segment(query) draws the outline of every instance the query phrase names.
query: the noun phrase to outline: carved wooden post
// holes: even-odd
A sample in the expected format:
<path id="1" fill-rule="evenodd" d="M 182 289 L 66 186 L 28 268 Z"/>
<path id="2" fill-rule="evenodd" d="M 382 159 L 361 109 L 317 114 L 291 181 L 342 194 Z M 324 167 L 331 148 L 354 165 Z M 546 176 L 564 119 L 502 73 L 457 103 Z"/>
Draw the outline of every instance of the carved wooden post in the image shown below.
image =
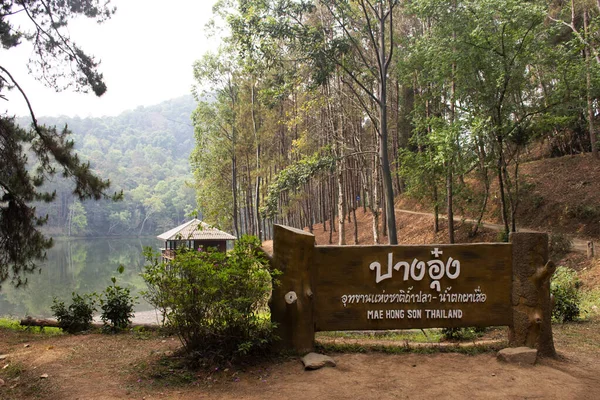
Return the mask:
<path id="1" fill-rule="evenodd" d="M 273 291 L 270 307 L 272 321 L 278 324 L 276 332 L 280 339 L 278 343 L 279 348 L 283 350 L 290 350 L 303 354 L 313 350 L 315 332 L 313 310 L 313 272 L 311 268 L 313 263 L 315 239 L 313 235 L 298 229 L 275 225 L 274 230 L 273 255 L 273 266 L 282 272 L 279 279 L 280 283 Z"/>
<path id="2" fill-rule="evenodd" d="M 509 345 L 513 347 L 525 346 L 537 349 L 540 356 L 555 357 L 556 353 L 554 346 L 552 333 L 551 318 L 550 279 L 556 268 L 552 262 L 548 262 L 548 234 L 536 233 L 510 233 L 510 240 L 512 244 L 513 282 L 512 304 L 513 308 L 513 325 L 509 327 Z"/>

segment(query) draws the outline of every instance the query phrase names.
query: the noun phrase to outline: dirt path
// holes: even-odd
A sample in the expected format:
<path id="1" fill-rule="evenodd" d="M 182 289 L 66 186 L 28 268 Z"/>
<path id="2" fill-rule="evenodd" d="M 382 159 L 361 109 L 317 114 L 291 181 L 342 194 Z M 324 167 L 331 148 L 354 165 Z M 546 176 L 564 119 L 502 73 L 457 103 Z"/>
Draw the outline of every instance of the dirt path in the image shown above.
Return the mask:
<path id="1" fill-rule="evenodd" d="M 0 373 L 6 384 L 0 387 L 0 399 L 51 399 L 64 400 L 87 399 L 218 399 L 222 400 L 245 399 L 391 399 L 470 398 L 493 399 L 596 399 L 600 390 L 600 364 L 596 361 L 599 354 L 597 347 L 585 352 L 568 347 L 558 347 L 562 357 L 557 360 L 543 359 L 531 368 L 497 362 L 494 352 L 474 356 L 448 353 L 420 354 L 345 353 L 331 354 L 337 363 L 337 367 L 305 372 L 298 358 L 290 358 L 242 368 L 221 369 L 199 372 L 183 372 L 169 364 L 169 354 L 180 345 L 175 338 L 147 337 L 135 335 L 107 335 L 95 334 L 41 338 L 0 331 L 0 353 L 8 356 L 0 362 L 6 366 Z M 48 378 L 39 378 L 46 373 Z"/>
<path id="2" fill-rule="evenodd" d="M 572 250 L 578 252 L 583 253 L 587 253 L 588 241 L 583 239 L 576 238 L 572 237 L 573 245 Z M 395 211 L 408 214 L 431 217 L 435 216 L 431 213 L 429 213 L 416 211 L 401 209 L 395 209 Z M 501 231 L 505 228 L 503 225 L 487 222 L 482 222 L 481 225 L 485 228 L 496 231 Z M 466 222 L 471 224 L 475 224 L 478 222 L 476 220 L 467 218 L 463 219 L 463 217 L 459 216 L 454 216 L 454 222 Z M 540 231 L 534 230 L 517 226 L 517 232 L 528 232 L 535 233 Z M 447 219 L 447 216 L 441 214 L 438 216 L 442 219 Z"/>

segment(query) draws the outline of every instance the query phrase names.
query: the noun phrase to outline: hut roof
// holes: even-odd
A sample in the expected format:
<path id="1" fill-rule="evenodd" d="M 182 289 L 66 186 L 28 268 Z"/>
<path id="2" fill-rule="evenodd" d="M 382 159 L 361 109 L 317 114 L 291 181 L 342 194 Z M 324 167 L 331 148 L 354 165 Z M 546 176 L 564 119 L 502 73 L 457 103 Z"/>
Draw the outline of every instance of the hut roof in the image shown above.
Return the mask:
<path id="1" fill-rule="evenodd" d="M 158 239 L 165 240 L 235 240 L 236 237 L 225 232 L 219 230 L 197 219 L 193 219 L 158 236 Z"/>

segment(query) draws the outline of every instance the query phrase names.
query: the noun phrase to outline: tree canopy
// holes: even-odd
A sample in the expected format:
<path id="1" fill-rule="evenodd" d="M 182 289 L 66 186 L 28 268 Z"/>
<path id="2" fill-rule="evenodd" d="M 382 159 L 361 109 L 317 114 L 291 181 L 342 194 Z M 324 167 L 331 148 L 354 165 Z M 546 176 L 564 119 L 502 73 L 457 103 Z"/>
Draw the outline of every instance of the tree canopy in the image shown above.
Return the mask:
<path id="1" fill-rule="evenodd" d="M 230 33 L 219 53 L 201 61 L 195 77 L 205 85 L 209 70 L 211 82 L 228 82 L 219 86 L 213 102 L 200 102 L 195 114 L 196 148 L 192 156 L 200 208 L 226 228 L 269 236 L 274 222 L 311 230 L 320 221 L 324 229 L 339 230 L 339 244 L 346 243 L 344 224 L 351 223 L 359 206 L 373 214 L 373 242 L 395 243 L 394 196 L 403 193 L 416 196 L 438 216 L 443 206 L 451 222 L 454 209 L 481 222 L 490 201 L 496 204 L 506 232 L 515 231 L 519 197 L 524 189 L 518 167 L 534 143 L 550 156 L 587 152 L 598 153 L 597 131 L 600 93 L 600 1 L 424 0 L 401 2 L 393 0 L 220 0 L 217 17 L 227 25 Z M 311 165 L 331 156 L 333 167 L 316 173 L 304 167 Z M 209 60 L 227 60 L 227 69 L 210 68 Z M 448 242 L 453 242 L 453 225 L 449 222 Z M 225 97 L 222 88 L 232 89 Z M 468 177 L 479 183 L 471 186 Z M 436 217 L 434 231 L 440 228 Z"/>

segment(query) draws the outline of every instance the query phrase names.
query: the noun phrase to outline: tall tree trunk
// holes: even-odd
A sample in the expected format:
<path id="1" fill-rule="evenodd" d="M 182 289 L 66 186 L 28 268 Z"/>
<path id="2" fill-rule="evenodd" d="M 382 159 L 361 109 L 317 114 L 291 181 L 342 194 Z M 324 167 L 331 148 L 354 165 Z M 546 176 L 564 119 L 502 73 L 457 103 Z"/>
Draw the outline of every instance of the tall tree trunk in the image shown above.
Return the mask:
<path id="1" fill-rule="evenodd" d="M 379 5 L 379 75 L 379 99 L 380 140 L 379 155 L 381 160 L 382 180 L 384 190 L 385 204 L 386 208 L 388 239 L 389 244 L 394 245 L 398 244 L 394 205 L 394 197 L 391 172 L 388 149 L 388 133 L 387 110 L 387 75 L 389 62 L 388 58 L 392 56 L 391 52 L 386 56 L 385 32 L 386 32 L 385 20 L 386 18 L 380 2 Z M 391 17 L 393 10 L 389 9 L 390 27 L 392 23 Z M 390 36 L 390 40 L 394 39 Z M 391 45 L 390 49 L 394 48 Z"/>
<path id="2" fill-rule="evenodd" d="M 344 125 L 343 108 L 339 106 L 338 113 L 338 126 L 336 131 L 334 128 L 334 134 L 337 130 L 337 135 L 334 135 L 334 145 L 335 153 L 338 158 L 336 165 L 337 193 L 338 225 L 338 245 L 346 245 L 345 225 L 346 209 L 344 191 L 344 165 L 345 161 L 344 152 Z M 338 75 L 338 95 L 341 100 L 341 82 Z M 332 119 L 336 117 L 331 115 Z"/>
<path id="3" fill-rule="evenodd" d="M 447 211 L 448 229 L 448 240 L 451 244 L 455 243 L 454 230 L 453 202 L 453 183 L 452 164 L 449 160 L 448 166 L 448 170 L 446 180 Z"/>
<path id="4" fill-rule="evenodd" d="M 373 218 L 373 240 L 374 244 L 380 244 L 379 231 L 379 224 L 380 206 L 378 189 L 379 185 L 379 180 L 380 170 L 377 156 L 375 156 L 374 159 L 373 178 L 372 191 L 372 199 L 371 206 Z"/>
<path id="5" fill-rule="evenodd" d="M 454 231 L 453 200 L 453 163 L 454 151 L 452 151 L 448 158 L 447 167 L 446 185 L 447 209 L 448 233 L 448 240 L 451 245 L 455 242 Z M 450 102 L 450 114 L 451 132 L 454 132 L 455 114 L 455 101 L 456 83 L 455 79 L 456 69 L 456 63 L 453 62 L 452 67 L 451 97 Z M 452 137 L 450 143 L 454 144 L 454 134 L 451 133 Z M 456 41 L 456 35 L 453 31 L 453 41 Z M 456 6 L 455 2 L 453 2 L 454 9 Z M 458 146 L 456 151 L 459 151 Z"/>
<path id="6" fill-rule="evenodd" d="M 332 198 L 334 189 L 333 181 L 333 177 L 331 177 L 330 180 L 330 190 L 328 194 L 328 200 L 330 204 L 330 225 L 329 240 L 329 244 L 333 244 L 333 233 L 335 229 L 334 227 L 335 221 L 335 215 L 334 202 Z"/>
<path id="7" fill-rule="evenodd" d="M 261 144 L 258 135 L 258 128 L 256 118 L 256 104 L 255 83 L 253 80 L 251 90 L 252 90 L 251 95 L 252 122 L 256 151 L 256 170 L 255 193 L 255 214 L 258 239 L 262 242 L 263 240 L 263 233 L 261 228 L 260 199 L 261 178 L 260 171 L 260 166 Z"/>
<path id="8" fill-rule="evenodd" d="M 439 231 L 439 206 L 438 191 L 437 186 L 434 181 L 433 184 L 433 191 L 434 213 L 434 226 L 433 224 L 434 233 L 438 233 Z"/>
<path id="9" fill-rule="evenodd" d="M 487 166 L 486 165 L 486 152 L 484 146 L 483 141 L 480 137 L 478 140 L 478 147 L 479 167 L 480 169 L 485 191 L 483 200 L 480 208 L 480 212 L 478 216 L 476 224 L 473 227 L 470 233 L 470 236 L 473 237 L 477 234 L 478 230 L 483 218 L 487 206 L 488 198 L 489 200 L 490 185 Z"/>
<path id="10" fill-rule="evenodd" d="M 586 71 L 586 93 L 587 103 L 588 125 L 590 141 L 593 157 L 598 159 L 600 156 L 596 142 L 596 135 L 594 127 L 594 112 L 593 101 L 591 91 L 592 91 L 591 82 L 591 51 L 589 43 L 590 40 L 589 35 L 589 12 L 586 7 L 584 14 L 584 36 L 589 44 L 586 44 L 584 48 Z"/>
<path id="11" fill-rule="evenodd" d="M 233 199 L 233 212 L 234 234 L 236 237 L 239 236 L 238 213 L 237 188 L 237 171 L 235 151 L 235 144 L 233 148 L 232 163 L 232 187 L 231 187 Z"/>
<path id="12" fill-rule="evenodd" d="M 507 238 L 508 237 L 509 231 L 509 226 L 507 214 L 507 206 L 505 196 L 505 188 L 503 176 L 504 161 L 503 148 L 503 141 L 501 135 L 496 136 L 498 146 L 497 175 L 499 186 L 500 197 L 501 203 L 501 207 L 502 219 L 504 227 L 504 232 Z"/>

